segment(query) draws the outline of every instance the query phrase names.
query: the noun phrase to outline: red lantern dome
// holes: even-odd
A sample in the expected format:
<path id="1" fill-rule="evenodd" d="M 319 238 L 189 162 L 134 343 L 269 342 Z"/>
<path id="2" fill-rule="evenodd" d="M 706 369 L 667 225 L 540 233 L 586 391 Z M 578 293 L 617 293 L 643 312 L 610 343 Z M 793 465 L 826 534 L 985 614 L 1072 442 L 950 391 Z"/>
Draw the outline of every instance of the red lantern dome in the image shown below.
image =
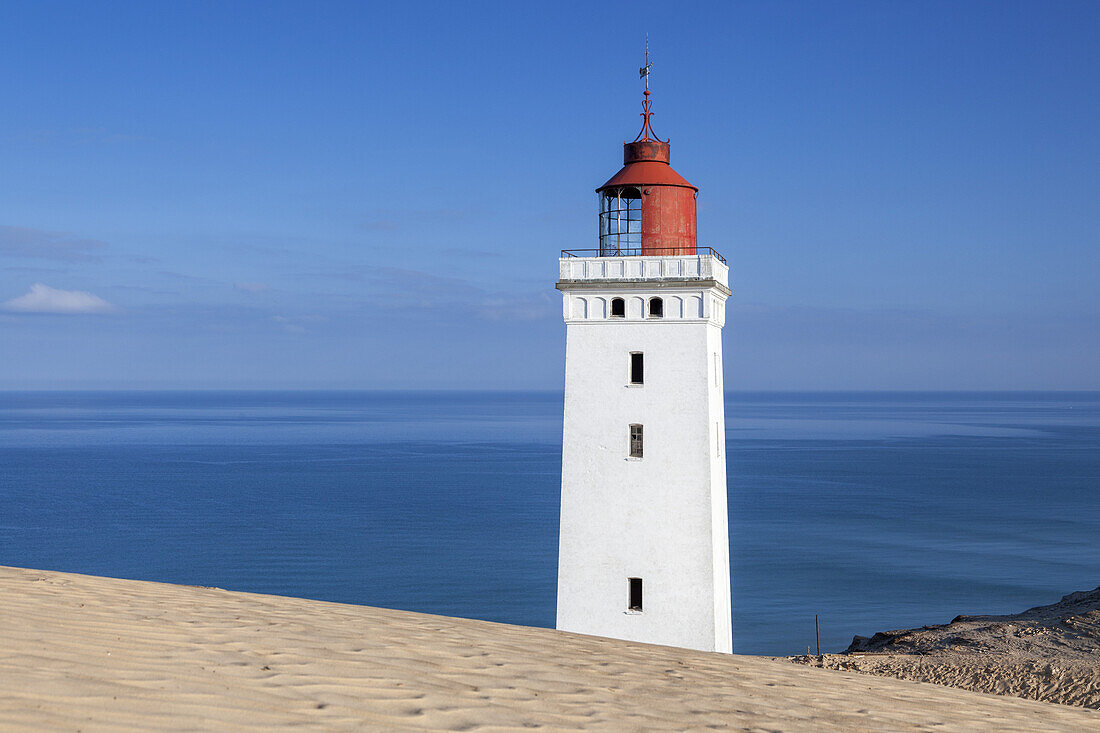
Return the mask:
<path id="1" fill-rule="evenodd" d="M 600 200 L 600 256 L 635 255 L 696 254 L 696 198 L 698 190 L 670 167 L 670 141 L 662 141 L 653 134 L 651 127 L 650 92 L 647 87 L 643 104 L 643 126 L 635 140 L 624 144 L 624 167 L 597 190 Z M 642 70 L 648 81 L 648 64 Z"/>

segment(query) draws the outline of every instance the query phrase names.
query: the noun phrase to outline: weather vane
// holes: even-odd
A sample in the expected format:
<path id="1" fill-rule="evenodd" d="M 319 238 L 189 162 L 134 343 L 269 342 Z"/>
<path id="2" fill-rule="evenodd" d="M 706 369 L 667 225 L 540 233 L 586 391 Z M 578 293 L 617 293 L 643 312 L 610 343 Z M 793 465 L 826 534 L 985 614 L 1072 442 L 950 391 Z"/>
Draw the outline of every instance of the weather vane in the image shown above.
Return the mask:
<path id="1" fill-rule="evenodd" d="M 650 72 L 651 64 L 649 60 L 648 41 L 648 34 L 646 34 L 645 55 L 645 65 L 639 69 L 640 78 L 644 78 L 646 85 L 646 91 L 648 94 L 648 77 Z"/>
<path id="2" fill-rule="evenodd" d="M 662 141 L 653 134 L 650 119 L 652 114 L 651 109 L 649 83 L 648 79 L 652 65 L 649 60 L 648 41 L 648 34 L 646 34 L 645 57 L 645 65 L 639 69 L 639 77 L 645 79 L 646 88 L 644 92 L 643 111 L 640 116 L 643 116 L 643 124 L 642 128 L 634 142 L 654 140 L 660 142 L 669 142 L 667 141 Z"/>

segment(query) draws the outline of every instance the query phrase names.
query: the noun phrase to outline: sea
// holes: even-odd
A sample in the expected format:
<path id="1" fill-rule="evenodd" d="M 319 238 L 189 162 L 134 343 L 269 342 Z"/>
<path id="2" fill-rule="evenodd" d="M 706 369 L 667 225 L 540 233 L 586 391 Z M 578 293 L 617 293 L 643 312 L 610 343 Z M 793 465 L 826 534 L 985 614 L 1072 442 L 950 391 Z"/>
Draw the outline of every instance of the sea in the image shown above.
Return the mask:
<path id="1" fill-rule="evenodd" d="M 4 392 L 0 393 L 0 564 L 311 598 L 545 627 L 554 625 L 563 400 L 560 392 Z M 1100 393 L 773 393 L 726 394 L 728 485 L 735 652 L 781 656 L 816 651 L 816 618 L 822 651 L 842 651 L 856 634 L 948 622 L 956 615 L 1018 612 L 1100 584 Z"/>

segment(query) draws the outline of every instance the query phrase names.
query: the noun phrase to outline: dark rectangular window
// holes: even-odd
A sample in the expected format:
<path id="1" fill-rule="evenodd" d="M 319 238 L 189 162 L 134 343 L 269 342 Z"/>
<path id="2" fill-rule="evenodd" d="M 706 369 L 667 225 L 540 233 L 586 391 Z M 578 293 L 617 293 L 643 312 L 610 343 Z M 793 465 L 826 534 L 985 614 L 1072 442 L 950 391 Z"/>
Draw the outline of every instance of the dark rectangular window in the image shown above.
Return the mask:
<path id="1" fill-rule="evenodd" d="M 630 456 L 639 458 L 643 456 L 643 426 L 639 424 L 632 424 L 630 427 Z"/>
<path id="2" fill-rule="evenodd" d="M 644 380 L 643 365 L 644 361 L 643 354 L 639 352 L 632 352 L 630 355 L 630 384 L 643 384 Z"/>
<path id="3" fill-rule="evenodd" d="M 628 609 L 632 611 L 637 611 L 639 612 L 643 610 L 642 578 L 629 578 L 629 604 Z"/>

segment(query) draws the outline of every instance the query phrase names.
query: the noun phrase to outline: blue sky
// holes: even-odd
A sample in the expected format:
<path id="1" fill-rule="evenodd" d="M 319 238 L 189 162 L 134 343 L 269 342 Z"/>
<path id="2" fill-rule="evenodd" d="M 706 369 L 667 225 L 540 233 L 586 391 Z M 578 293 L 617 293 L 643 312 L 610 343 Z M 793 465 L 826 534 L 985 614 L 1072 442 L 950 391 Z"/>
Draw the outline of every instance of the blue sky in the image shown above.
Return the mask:
<path id="1" fill-rule="evenodd" d="M 656 132 L 671 138 L 673 167 L 699 188 L 699 240 L 728 256 L 734 278 L 725 338 L 728 389 L 1099 389 L 1100 375 L 1100 5 L 1091 2 L 647 3 L 5 3 L 0 48 L 0 388 L 561 388 L 565 336 L 555 281 L 558 250 L 595 246 L 596 188 L 621 165 L 621 143 L 637 133 L 641 86 L 636 77 L 646 32 L 650 33 Z"/>

